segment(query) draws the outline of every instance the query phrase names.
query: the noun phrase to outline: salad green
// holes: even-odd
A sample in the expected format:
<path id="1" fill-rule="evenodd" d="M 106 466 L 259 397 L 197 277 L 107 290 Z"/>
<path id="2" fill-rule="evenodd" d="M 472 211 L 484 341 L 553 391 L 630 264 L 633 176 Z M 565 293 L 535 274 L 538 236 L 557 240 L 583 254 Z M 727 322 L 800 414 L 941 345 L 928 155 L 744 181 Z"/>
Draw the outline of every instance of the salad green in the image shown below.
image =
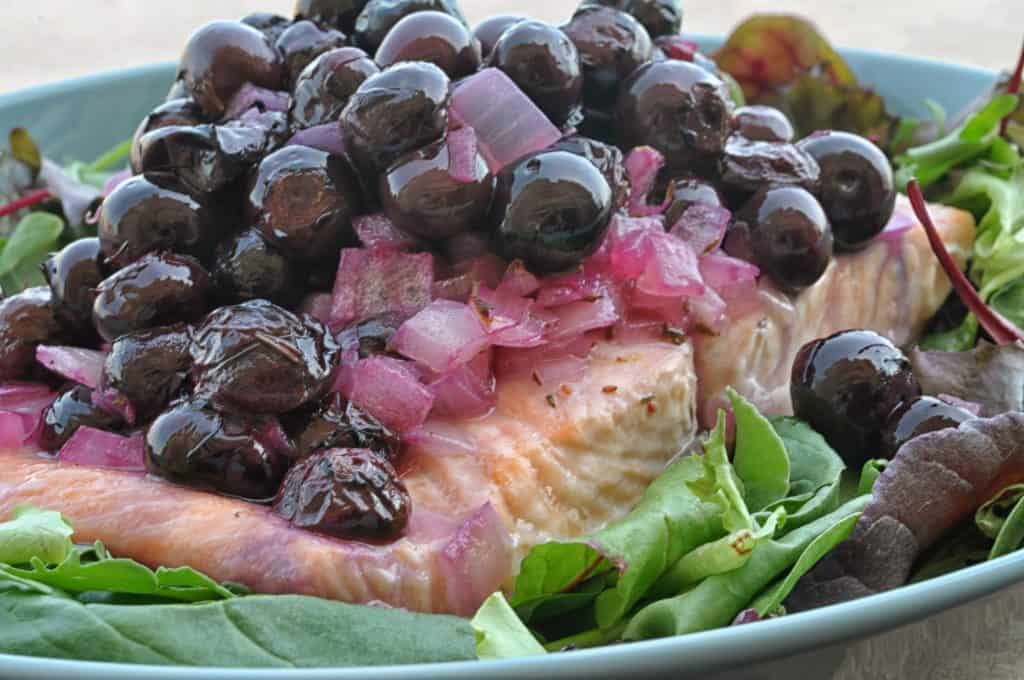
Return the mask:
<path id="1" fill-rule="evenodd" d="M 219 584 L 189 567 L 151 569 L 132 560 L 112 557 L 100 543 L 84 546 L 71 544 L 72 528 L 59 513 L 23 506 L 12 513 L 12 519 L 0 525 L 0 652 L 33 656 L 133 663 L 258 667 L 286 667 L 351 666 L 475 659 L 473 631 L 468 622 L 457 617 L 409 613 L 403 610 L 359 606 L 301 596 L 255 596 L 232 584 Z"/>

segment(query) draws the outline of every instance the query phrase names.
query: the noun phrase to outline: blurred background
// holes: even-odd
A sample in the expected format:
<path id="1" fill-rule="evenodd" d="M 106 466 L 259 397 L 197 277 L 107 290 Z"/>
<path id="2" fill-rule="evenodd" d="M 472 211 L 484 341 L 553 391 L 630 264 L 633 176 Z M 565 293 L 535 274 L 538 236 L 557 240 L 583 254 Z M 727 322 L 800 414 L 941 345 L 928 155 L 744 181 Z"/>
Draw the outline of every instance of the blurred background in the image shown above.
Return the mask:
<path id="1" fill-rule="evenodd" d="M 36 83 L 57 80 L 86 73 L 160 61 L 175 60 L 189 33 L 201 23 L 216 18 L 236 18 L 256 10 L 290 14 L 295 0 L 31 0 L 27 2 L 0 0 L 0 93 Z M 918 55 L 1000 69 L 1009 69 L 1015 62 L 1024 28 L 1024 0 L 686 0 L 685 33 L 725 33 L 750 12 L 796 12 L 811 17 L 835 44 Z M 462 0 L 462 6 L 472 23 L 497 12 L 514 12 L 557 23 L 569 18 L 577 0 Z"/>

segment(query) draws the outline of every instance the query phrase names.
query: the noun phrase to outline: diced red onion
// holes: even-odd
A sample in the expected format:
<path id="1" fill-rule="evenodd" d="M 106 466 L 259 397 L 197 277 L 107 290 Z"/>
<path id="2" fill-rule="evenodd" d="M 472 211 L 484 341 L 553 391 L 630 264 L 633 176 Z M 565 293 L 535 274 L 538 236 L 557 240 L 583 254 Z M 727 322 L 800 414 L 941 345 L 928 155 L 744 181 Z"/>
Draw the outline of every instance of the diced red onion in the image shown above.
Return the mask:
<path id="1" fill-rule="evenodd" d="M 686 209 L 678 221 L 672 226 L 670 233 L 688 244 L 698 254 L 706 254 L 718 248 L 721 244 L 731 219 L 730 211 L 720 206 L 704 203 L 694 203 Z"/>
<path id="2" fill-rule="evenodd" d="M 756 281 L 745 281 L 715 290 L 727 305 L 727 315 L 730 320 L 736 320 L 763 309 L 763 301 Z"/>
<path id="3" fill-rule="evenodd" d="M 665 324 L 674 328 L 685 328 L 689 326 L 690 320 L 683 298 L 676 296 L 670 296 L 652 295 L 638 289 L 634 288 L 629 292 L 629 307 L 634 310 L 638 310 L 647 315 L 659 318 Z"/>
<path id="4" fill-rule="evenodd" d="M 594 341 L 587 336 L 580 335 L 561 342 L 530 349 L 514 349 L 500 348 L 496 351 L 495 362 L 495 372 L 499 377 L 523 375 L 544 376 L 546 369 L 549 376 L 557 376 L 576 375 L 573 380 L 562 379 L 563 382 L 572 382 L 582 376 L 576 374 L 576 367 L 586 364 L 570 360 L 570 357 L 585 360 L 593 346 Z M 565 367 L 555 365 L 565 361 Z"/>
<path id="5" fill-rule="evenodd" d="M 473 290 L 475 282 L 471 276 L 467 274 L 463 274 L 455 277 L 436 281 L 432 287 L 432 295 L 434 299 L 441 299 L 459 302 L 467 302 Z"/>
<path id="6" fill-rule="evenodd" d="M 68 346 L 59 346 L 39 345 L 36 350 L 36 358 L 38 362 L 49 370 L 72 381 L 94 389 L 99 386 L 101 376 L 106 356 L 104 352 Z"/>
<path id="7" fill-rule="evenodd" d="M 660 216 L 640 218 L 617 215 L 613 218 L 609 232 L 598 251 L 587 262 L 587 269 L 597 273 L 608 273 L 615 281 L 625 282 L 634 280 L 644 269 L 649 255 L 646 234 L 650 232 L 664 232 L 663 221 Z"/>
<path id="8" fill-rule="evenodd" d="M 534 347 L 544 344 L 545 324 L 532 314 L 534 301 L 514 294 L 508 289 L 494 291 L 484 285 L 479 285 L 470 303 L 481 317 L 487 330 L 489 344 L 502 347 Z"/>
<path id="9" fill-rule="evenodd" d="M 316 149 L 338 156 L 342 156 L 347 152 L 342 131 L 338 122 L 333 122 L 315 126 L 297 131 L 286 143 L 286 146 L 300 145 Z"/>
<path id="10" fill-rule="evenodd" d="M 352 367 L 350 385 L 345 396 L 353 403 L 399 434 L 415 429 L 424 423 L 432 407 L 433 396 L 429 390 L 420 383 L 417 375 L 408 362 L 384 356 L 374 356 L 359 361 Z"/>
<path id="11" fill-rule="evenodd" d="M 234 120 L 240 118 L 251 109 L 256 108 L 260 113 L 269 111 L 278 112 L 287 112 L 290 105 L 290 94 L 282 91 L 275 91 L 259 87 L 247 82 L 241 86 L 235 95 L 229 100 L 223 116 L 223 120 Z"/>
<path id="12" fill-rule="evenodd" d="M 430 253 L 411 254 L 384 248 L 369 249 L 342 249 L 333 292 L 330 325 L 335 330 L 387 312 L 410 315 L 425 307 L 431 300 L 433 277 L 433 262 Z"/>
<path id="13" fill-rule="evenodd" d="M 716 251 L 700 257 L 698 263 L 699 270 L 704 282 L 709 286 L 719 291 L 734 284 L 755 281 L 760 273 L 758 267 L 746 261 L 731 257 L 720 251 Z"/>
<path id="14" fill-rule="evenodd" d="M 475 131 L 472 127 L 467 125 L 459 129 L 448 131 L 446 141 L 449 160 L 448 174 L 457 182 L 468 183 L 477 181 L 478 142 Z"/>
<path id="15" fill-rule="evenodd" d="M 326 324 L 329 320 L 332 302 L 331 294 L 323 292 L 315 292 L 306 295 L 300 303 L 298 310 L 299 313 L 306 314 L 319 321 Z"/>
<path id="16" fill-rule="evenodd" d="M 656 232 L 645 232 L 647 240 L 647 252 L 646 265 L 636 281 L 636 289 L 650 295 L 677 297 L 682 296 L 698 296 L 703 294 L 705 288 L 699 271 L 696 253 L 689 245 L 666 233 Z"/>
<path id="17" fill-rule="evenodd" d="M 90 466 L 140 472 L 145 470 L 144 459 L 144 440 L 142 434 L 128 437 L 83 426 L 78 428 L 57 454 L 58 460 L 66 464 Z"/>
<path id="18" fill-rule="evenodd" d="M 919 224 L 913 214 L 901 205 L 898 205 L 891 218 L 882 232 L 878 234 L 877 239 L 888 246 L 891 255 L 896 256 L 900 254 L 903 241 L 905 236 Z"/>
<path id="19" fill-rule="evenodd" d="M 445 373 L 460 365 L 465 364 L 486 347 L 488 343 L 487 332 L 478 314 L 467 305 L 447 300 L 435 300 L 400 326 L 391 341 L 392 348 L 401 354 L 422 364 L 436 373 Z"/>
<path id="20" fill-rule="evenodd" d="M 949 394 L 939 394 L 936 398 L 948 404 L 962 409 L 970 413 L 976 417 L 980 416 L 982 408 L 981 404 L 964 400 Z"/>
<path id="21" fill-rule="evenodd" d="M 135 425 L 137 421 L 137 414 L 134 404 L 118 390 L 107 388 L 109 389 L 98 389 L 93 392 L 92 397 L 93 404 L 97 407 L 106 412 L 120 416 L 124 421 L 130 425 Z"/>
<path id="22" fill-rule="evenodd" d="M 454 115 L 455 120 L 473 128 L 476 134 L 480 153 L 486 161 L 492 173 L 497 173 L 507 165 L 529 154 L 547 148 L 562 137 L 561 133 L 544 114 L 515 84 L 506 74 L 495 68 L 486 68 L 458 83 L 453 91 L 449 109 Z"/>
<path id="23" fill-rule="evenodd" d="M 106 182 L 103 189 L 103 196 L 105 197 L 111 194 L 119 185 L 133 176 L 133 174 L 130 168 L 126 168 L 112 175 Z"/>
<path id="24" fill-rule="evenodd" d="M 343 394 L 355 405 L 400 434 L 416 428 L 425 422 L 433 404 L 433 394 L 420 383 L 419 377 L 411 364 L 389 356 L 373 356 L 359 360 L 352 366 L 350 384 Z"/>
<path id="25" fill-rule="evenodd" d="M 625 158 L 625 167 L 628 175 L 631 188 L 627 206 L 630 215 L 637 217 L 645 217 L 664 213 L 669 204 L 670 194 L 666 195 L 660 204 L 654 205 L 648 203 L 649 195 L 655 184 L 657 176 L 665 164 L 665 157 L 654 148 L 647 146 L 634 148 Z"/>
<path id="26" fill-rule="evenodd" d="M 494 378 L 484 381 L 467 365 L 456 367 L 432 381 L 428 386 L 434 397 L 433 413 L 437 415 L 461 418 L 474 418 L 486 415 L 495 407 Z"/>
<path id="27" fill-rule="evenodd" d="M 426 544 L 449 538 L 459 526 L 458 522 L 448 515 L 431 511 L 414 504 L 406 529 L 405 538 L 417 544 Z"/>
<path id="28" fill-rule="evenodd" d="M 11 451 L 23 449 L 28 441 L 32 438 L 38 423 L 38 417 L 34 426 L 32 416 L 6 411 L 0 411 L 0 451 Z"/>
<path id="29" fill-rule="evenodd" d="M 36 383 L 20 382 L 0 383 L 0 411 L 31 415 L 37 415 L 47 408 L 57 396 L 48 386 Z"/>
<path id="30" fill-rule="evenodd" d="M 626 343 L 639 343 L 663 339 L 665 334 L 666 322 L 660 315 L 637 310 L 632 310 L 628 317 L 624 319 L 615 327 L 614 334 L 617 340 Z M 682 330 L 681 326 L 678 330 Z"/>
<path id="31" fill-rule="evenodd" d="M 525 267 L 522 262 L 517 260 L 508 266 L 503 278 L 498 288 L 498 292 L 502 293 L 506 293 L 523 297 L 531 295 L 540 289 L 541 283 L 537 276 L 528 271 Z"/>
<path id="32" fill-rule="evenodd" d="M 557 314 L 558 323 L 548 332 L 548 338 L 553 342 L 565 341 L 593 330 L 611 327 L 619 320 L 619 314 L 613 299 L 607 295 L 592 301 L 584 301 L 567 304 L 552 310 Z"/>
<path id="33" fill-rule="evenodd" d="M 439 564 L 443 577 L 442 581 L 447 584 L 450 610 L 456 615 L 467 616 L 472 614 L 490 594 L 499 589 L 509 574 L 513 559 L 513 543 L 504 522 L 489 501 L 475 512 L 458 527 L 439 555 Z"/>
<path id="34" fill-rule="evenodd" d="M 432 418 L 422 425 L 407 433 L 403 437 L 403 443 L 411 448 L 416 452 L 434 456 L 475 455 L 479 450 L 479 446 L 474 437 L 466 432 L 464 428 L 446 421 Z"/>
<path id="35" fill-rule="evenodd" d="M 560 275 L 548 278 L 537 295 L 537 304 L 548 309 L 583 300 L 594 299 L 607 294 L 609 283 L 604 276 L 589 272 L 585 268 L 572 273 Z"/>
<path id="36" fill-rule="evenodd" d="M 353 228 L 362 245 L 367 248 L 382 248 L 406 251 L 425 250 L 425 245 L 421 240 L 398 229 L 390 219 L 382 213 L 374 213 L 353 218 Z"/>
<path id="37" fill-rule="evenodd" d="M 715 334 L 721 333 L 725 328 L 728 318 L 728 306 L 726 302 L 714 289 L 707 287 L 701 296 L 688 298 L 687 303 L 688 309 L 697 327 L 704 331 L 709 331 Z"/>

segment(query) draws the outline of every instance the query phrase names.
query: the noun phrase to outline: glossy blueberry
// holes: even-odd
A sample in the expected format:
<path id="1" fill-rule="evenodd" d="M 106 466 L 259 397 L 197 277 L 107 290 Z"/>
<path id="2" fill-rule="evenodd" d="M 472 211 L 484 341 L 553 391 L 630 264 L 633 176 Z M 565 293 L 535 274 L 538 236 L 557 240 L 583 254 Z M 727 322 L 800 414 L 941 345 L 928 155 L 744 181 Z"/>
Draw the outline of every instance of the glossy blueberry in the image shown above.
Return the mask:
<path id="1" fill-rule="evenodd" d="M 430 240 L 445 239 L 483 224 L 490 206 L 494 183 L 485 161 L 478 153 L 470 160 L 472 171 L 471 177 L 454 177 L 451 171 L 453 151 L 446 140 L 411 153 L 396 162 L 381 178 L 379 192 L 384 211 L 396 226 L 408 233 Z"/>
<path id="2" fill-rule="evenodd" d="M 277 439 L 267 433 L 280 428 L 275 419 L 217 413 L 198 400 L 188 400 L 162 413 L 148 428 L 145 443 L 145 466 L 150 473 L 177 483 L 213 490 L 251 500 L 270 500 L 277 491 L 287 469 L 290 452 L 281 450 Z"/>
<path id="3" fill-rule="evenodd" d="M 631 15 L 613 8 L 597 6 L 586 6 L 577 11 L 570 21 L 563 29 L 577 48 L 585 81 L 583 95 L 585 104 L 590 108 L 607 110 L 614 108 L 622 82 L 636 69 L 653 57 L 653 43 L 645 28 Z"/>
<path id="4" fill-rule="evenodd" d="M 287 78 L 285 63 L 281 55 L 266 36 L 258 30 L 241 22 L 215 21 L 202 26 L 189 38 L 180 61 L 178 76 L 193 99 L 209 117 L 218 118 L 224 113 L 227 103 L 243 84 L 247 83 L 273 90 L 283 89 Z"/>
<path id="5" fill-rule="evenodd" d="M 254 300 L 248 302 L 215 310 L 196 328 L 191 346 L 192 368 L 191 372 L 196 394 L 208 400 L 217 409 L 231 412 L 276 414 L 291 411 L 320 398 L 330 386 L 337 358 L 338 347 L 333 337 L 322 324 L 307 316 L 300 317 L 265 300 Z"/>
<path id="6" fill-rule="evenodd" d="M 589 160 L 564 151 L 545 151 L 526 158 L 506 168 L 499 174 L 491 216 L 493 240 L 498 254 L 508 259 L 522 259 L 533 272 L 546 273 L 570 269 L 598 248 L 608 228 L 613 209 L 613 194 L 605 177 Z"/>
<path id="7" fill-rule="evenodd" d="M 616 110 L 616 122 L 621 146 L 628 148 L 645 145 L 651 146 L 663 154 L 670 169 L 692 170 L 717 159 L 723 150 L 730 131 L 730 104 L 723 82 L 707 71 L 689 62 L 669 60 L 649 63 L 638 69 L 623 83 Z"/>
<path id="8" fill-rule="evenodd" d="M 404 154 L 437 140 L 444 134 L 448 120 L 447 107 L 449 92 L 449 79 L 442 70 L 432 64 L 419 62 L 397 64 L 365 80 L 352 96 L 341 114 L 341 125 L 347 149 L 361 172 L 370 175 L 383 171 Z"/>
<path id="9" fill-rule="evenodd" d="M 797 146 L 816 160 L 821 169 L 820 200 L 834 228 L 837 245 L 843 251 L 855 250 L 863 247 L 886 226 L 894 212 L 896 193 L 891 165 L 883 152 L 870 141 L 857 135 L 843 132 L 816 133 L 801 141 Z"/>
<path id="10" fill-rule="evenodd" d="M 751 251 L 756 265 L 784 290 L 795 293 L 815 283 L 825 272 L 832 258 L 833 248 L 832 232 L 826 216 L 816 198 L 801 187 L 764 187 L 755 194 L 736 216 L 737 227 L 749 229 Z"/>
<path id="11" fill-rule="evenodd" d="M 376 52 L 375 61 L 383 68 L 404 61 L 421 61 L 433 63 L 453 79 L 470 75 L 479 69 L 482 57 L 480 45 L 462 22 L 446 13 L 433 11 L 423 11 L 408 15 L 399 21 L 388 33 Z"/>
<path id="12" fill-rule="evenodd" d="M 850 330 L 808 343 L 801 348 L 793 364 L 790 391 L 795 415 L 821 433 L 852 469 L 859 469 L 863 462 L 882 454 L 882 432 L 894 408 L 921 395 L 921 388 L 905 355 L 889 340 L 873 332 L 864 330 Z"/>
<path id="13" fill-rule="evenodd" d="M 346 35 L 338 30 L 321 27 L 311 21 L 297 21 L 280 34 L 275 44 L 276 49 L 280 52 L 285 63 L 289 83 L 294 83 L 307 65 L 320 55 L 330 50 L 345 46 L 346 42 Z"/>
<path id="14" fill-rule="evenodd" d="M 64 330 L 58 319 L 50 287 L 41 286 L 27 289 L 0 301 L 0 381 L 25 379 L 32 376 L 36 368 L 35 351 L 37 346 L 60 338 Z"/>
<path id="15" fill-rule="evenodd" d="M 505 72 L 516 84 L 552 121 L 557 126 L 561 126 L 577 115 L 580 109 L 584 80 L 580 64 L 580 56 L 574 44 L 564 32 L 555 26 L 540 21 L 524 20 L 510 27 L 501 35 L 489 57 L 488 64 Z"/>
<path id="16" fill-rule="evenodd" d="M 352 47 L 342 47 L 322 54 L 307 66 L 295 82 L 289 115 L 292 126 L 301 129 L 329 123 L 336 124 L 346 104 L 362 83 L 380 70 L 376 63 L 362 50 Z"/>
<path id="17" fill-rule="evenodd" d="M 104 199 L 99 212 L 98 233 L 103 253 L 115 267 L 122 267 L 151 252 L 162 250 L 170 250 L 202 257 L 210 253 L 219 235 L 220 225 L 204 204 L 188 193 L 187 189 L 173 176 L 134 176 L 121 183 Z"/>
<path id="18" fill-rule="evenodd" d="M 128 333 L 152 327 L 197 320 L 209 309 L 211 294 L 209 276 L 199 263 L 191 257 L 168 253 L 148 254 L 111 275 L 99 285 L 93 309 L 93 323 L 101 336 L 110 343 Z"/>
<path id="19" fill-rule="evenodd" d="M 265 239 L 291 258 L 316 259 L 334 256 L 340 248 L 356 242 L 351 220 L 361 208 L 360 193 L 352 171 L 344 159 L 319 150 L 301 146 L 288 146 L 264 158 L 249 176 L 244 211 L 247 221 L 260 231 Z"/>
<path id="20" fill-rule="evenodd" d="M 38 443 L 42 450 L 55 453 L 65 444 L 80 427 L 85 426 L 100 430 L 115 431 L 123 426 L 124 422 L 119 416 L 110 413 L 96 406 L 93 401 L 93 391 L 86 386 L 77 385 L 62 393 L 50 406 L 43 411 L 38 434 Z"/>

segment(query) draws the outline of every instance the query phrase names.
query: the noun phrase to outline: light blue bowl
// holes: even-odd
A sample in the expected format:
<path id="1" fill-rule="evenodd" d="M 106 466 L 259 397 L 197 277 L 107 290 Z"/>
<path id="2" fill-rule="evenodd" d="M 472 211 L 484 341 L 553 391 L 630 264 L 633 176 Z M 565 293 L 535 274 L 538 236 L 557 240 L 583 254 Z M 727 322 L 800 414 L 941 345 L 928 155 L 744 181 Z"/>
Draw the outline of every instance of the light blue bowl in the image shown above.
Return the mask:
<path id="1" fill-rule="evenodd" d="M 826 677 L 842 657 L 844 644 L 935 615 L 946 609 L 971 602 L 1024 581 L 1024 553 L 1019 553 L 936 579 L 858 601 L 758 623 L 675 638 L 518 660 L 357 669 L 273 671 L 151 667 L 62 661 L 0 655 L 0 676 L 20 679 L 53 677 L 186 680 L 301 680 L 326 679 L 393 680 L 457 678 L 536 679 L 563 678 L 706 677 L 713 672 L 719 678 Z M 60 159 L 90 159 L 132 135 L 139 120 L 167 93 L 174 70 L 171 65 L 159 65 L 78 79 L 0 96 L 0 132 L 16 125 L 26 126 L 50 156 Z M 929 97 L 954 113 L 989 87 L 996 75 L 988 71 L 927 60 L 848 49 L 844 53 L 862 80 L 880 90 L 895 113 L 928 116 L 923 100 Z M 718 41 L 703 38 L 702 45 L 709 49 Z"/>

